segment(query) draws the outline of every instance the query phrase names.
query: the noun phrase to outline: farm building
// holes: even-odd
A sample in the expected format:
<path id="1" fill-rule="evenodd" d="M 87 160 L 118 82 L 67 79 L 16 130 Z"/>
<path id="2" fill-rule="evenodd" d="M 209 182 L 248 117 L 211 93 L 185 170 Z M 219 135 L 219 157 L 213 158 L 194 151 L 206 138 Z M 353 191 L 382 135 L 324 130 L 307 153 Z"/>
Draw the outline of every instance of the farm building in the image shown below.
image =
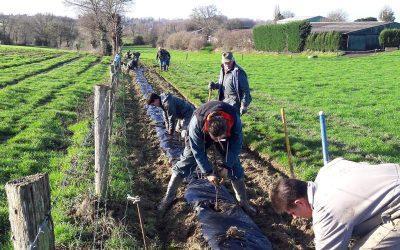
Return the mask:
<path id="1" fill-rule="evenodd" d="M 326 18 L 322 16 L 301 16 L 299 17 L 293 17 L 280 20 L 277 21 L 277 24 L 283 24 L 296 21 L 300 21 L 315 22 L 322 22 L 326 21 Z"/>
<path id="2" fill-rule="evenodd" d="M 342 33 L 343 43 L 343 49 L 347 51 L 364 51 L 377 49 L 381 48 L 379 41 L 379 35 L 381 31 L 387 28 L 400 28 L 400 23 L 392 22 L 311 22 L 312 28 L 310 33 L 317 33 L 334 31 Z"/>

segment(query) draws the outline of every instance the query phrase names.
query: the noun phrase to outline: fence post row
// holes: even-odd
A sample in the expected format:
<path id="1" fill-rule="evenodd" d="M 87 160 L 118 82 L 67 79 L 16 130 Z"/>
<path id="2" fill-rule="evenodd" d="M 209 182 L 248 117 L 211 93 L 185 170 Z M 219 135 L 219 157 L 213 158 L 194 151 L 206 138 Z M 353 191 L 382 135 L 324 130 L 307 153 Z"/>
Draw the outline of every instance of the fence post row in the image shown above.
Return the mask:
<path id="1" fill-rule="evenodd" d="M 109 154 L 108 150 L 109 146 L 109 139 L 111 138 L 112 130 L 112 120 L 114 105 L 114 98 L 115 92 L 119 84 L 119 80 L 118 76 L 120 68 L 112 63 L 110 71 L 111 75 L 110 79 L 111 81 L 110 85 L 96 85 L 94 89 L 95 96 L 94 105 L 94 114 L 95 124 L 94 128 L 95 146 L 95 192 L 98 197 L 104 198 L 107 188 L 109 169 Z"/>
<path id="2" fill-rule="evenodd" d="M 54 227 L 51 215 L 51 209 L 50 188 L 48 175 L 40 173 L 8 182 L 5 187 L 8 202 L 9 214 L 9 218 L 11 226 L 12 238 L 14 249 L 38 249 L 40 250 L 55 249 Z"/>

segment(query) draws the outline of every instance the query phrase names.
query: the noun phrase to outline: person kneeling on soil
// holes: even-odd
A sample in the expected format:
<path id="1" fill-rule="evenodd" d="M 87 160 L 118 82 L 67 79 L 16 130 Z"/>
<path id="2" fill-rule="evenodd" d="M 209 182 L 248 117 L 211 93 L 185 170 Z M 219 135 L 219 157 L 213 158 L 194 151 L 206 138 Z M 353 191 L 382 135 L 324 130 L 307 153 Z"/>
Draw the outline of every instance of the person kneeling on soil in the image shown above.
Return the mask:
<path id="1" fill-rule="evenodd" d="M 159 205 L 158 209 L 163 212 L 170 206 L 175 198 L 176 192 L 183 179 L 195 171 L 196 167 L 199 166 L 200 170 L 212 184 L 219 185 L 219 181 L 207 156 L 206 149 L 214 144 L 218 150 L 224 157 L 224 168 L 221 175 L 230 177 L 231 181 L 237 199 L 239 203 L 245 211 L 251 214 L 256 214 L 256 210 L 248 202 L 246 195 L 244 180 L 244 171 L 239 159 L 239 155 L 242 147 L 242 126 L 240 118 L 234 107 L 226 103 L 218 101 L 211 101 L 199 107 L 194 113 L 188 126 L 190 147 L 185 148 L 180 160 L 172 167 L 172 175 L 169 182 L 166 194 Z"/>
<path id="2" fill-rule="evenodd" d="M 182 121 L 181 134 L 183 138 L 187 137 L 187 128 L 189 124 L 190 120 L 195 109 L 193 105 L 184 100 L 174 96 L 169 93 L 162 93 L 160 96 L 155 93 L 151 93 L 147 99 L 147 104 L 159 107 L 163 110 L 164 119 L 167 133 L 171 135 L 173 134 L 177 123 L 178 119 Z"/>
<path id="3" fill-rule="evenodd" d="M 238 113 L 241 115 L 245 114 L 252 100 L 250 93 L 249 85 L 246 73 L 235 61 L 232 52 L 222 52 L 222 61 L 220 73 L 218 83 L 210 82 L 209 85 L 209 90 L 218 90 L 218 100 L 223 101 L 230 104 L 236 108 Z"/>
<path id="4" fill-rule="evenodd" d="M 352 249 L 373 249 L 377 248 L 394 249 L 400 249 L 400 166 L 396 164 L 371 165 L 364 163 L 358 163 L 338 158 L 321 168 L 314 182 L 306 182 L 295 179 L 281 179 L 275 184 L 270 193 L 272 205 L 277 212 L 285 212 L 295 217 L 312 218 L 316 249 L 347 249 L 352 236 L 359 239 Z"/>
<path id="5" fill-rule="evenodd" d="M 138 60 L 137 62 L 136 58 L 134 58 L 130 60 L 127 65 L 128 70 L 133 70 L 138 67 Z"/>

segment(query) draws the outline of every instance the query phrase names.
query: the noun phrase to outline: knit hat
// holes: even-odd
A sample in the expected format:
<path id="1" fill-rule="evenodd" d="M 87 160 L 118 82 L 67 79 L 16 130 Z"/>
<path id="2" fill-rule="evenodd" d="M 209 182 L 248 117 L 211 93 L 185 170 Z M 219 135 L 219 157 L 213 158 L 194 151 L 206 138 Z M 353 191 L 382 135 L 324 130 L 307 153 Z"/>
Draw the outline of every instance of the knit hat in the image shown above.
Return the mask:
<path id="1" fill-rule="evenodd" d="M 231 61 L 235 61 L 235 60 L 233 56 L 232 52 L 223 52 L 222 55 L 222 63 L 231 62 Z"/>

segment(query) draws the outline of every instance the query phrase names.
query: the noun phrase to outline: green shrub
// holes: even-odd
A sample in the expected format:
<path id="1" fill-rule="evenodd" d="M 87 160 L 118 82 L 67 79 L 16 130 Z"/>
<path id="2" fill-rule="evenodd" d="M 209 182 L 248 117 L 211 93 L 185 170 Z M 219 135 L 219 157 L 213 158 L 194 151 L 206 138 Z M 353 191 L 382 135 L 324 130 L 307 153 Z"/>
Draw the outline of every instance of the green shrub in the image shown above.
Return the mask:
<path id="1" fill-rule="evenodd" d="M 380 33 L 379 38 L 379 42 L 382 47 L 399 47 L 400 45 L 400 29 L 385 29 Z"/>
<path id="2" fill-rule="evenodd" d="M 143 36 L 137 35 L 139 36 L 135 36 L 133 40 L 133 45 L 145 45 L 145 42 Z"/>
<path id="3" fill-rule="evenodd" d="M 342 43 L 342 37 L 341 33 L 333 31 L 329 32 L 315 33 L 310 34 L 306 40 L 306 49 L 315 51 L 330 52 L 337 51 L 342 49 L 341 45 Z"/>
<path id="4" fill-rule="evenodd" d="M 304 48 L 306 39 L 309 34 L 311 30 L 311 26 L 308 22 L 300 21 L 298 22 L 292 22 L 285 24 L 273 24 L 258 26 L 253 29 L 254 44 L 256 49 L 266 51 L 280 52 L 284 51 L 297 52 L 301 52 Z"/>

